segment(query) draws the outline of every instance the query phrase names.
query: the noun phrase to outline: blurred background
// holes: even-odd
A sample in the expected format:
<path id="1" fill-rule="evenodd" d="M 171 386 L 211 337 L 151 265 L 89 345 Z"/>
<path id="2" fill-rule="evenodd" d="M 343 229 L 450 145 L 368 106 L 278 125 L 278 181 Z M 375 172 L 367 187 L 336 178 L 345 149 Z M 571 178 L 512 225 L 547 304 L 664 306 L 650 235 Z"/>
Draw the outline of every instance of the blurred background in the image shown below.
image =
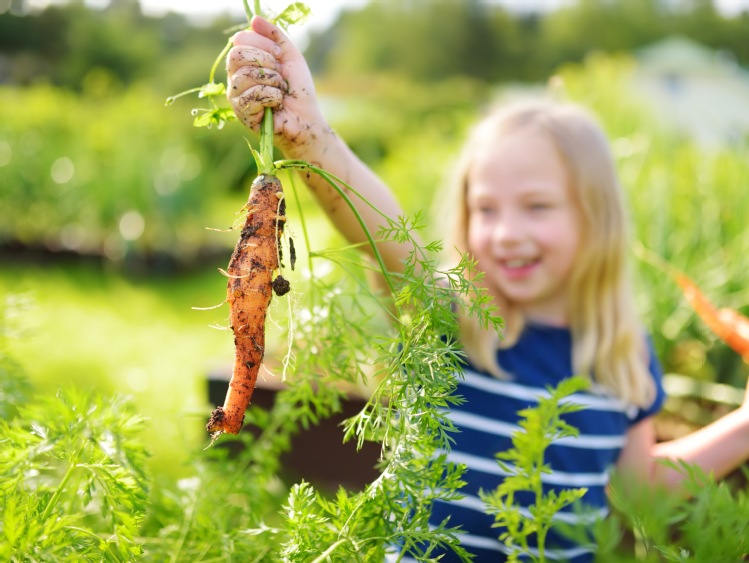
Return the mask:
<path id="1" fill-rule="evenodd" d="M 228 375 L 234 353 L 230 334 L 209 325 L 226 326 L 227 309 L 196 311 L 222 302 L 226 280 L 216 271 L 227 264 L 237 233 L 213 231 L 230 227 L 245 200 L 255 171 L 242 128 L 232 122 L 222 130 L 192 127 L 191 109 L 206 104 L 194 95 L 165 107 L 165 98 L 206 82 L 212 63 L 227 41 L 226 30 L 245 21 L 241 0 L 190 2 L 112 0 L 53 2 L 0 0 L 0 283 L 9 354 L 38 389 L 52 391 L 65 384 L 131 395 L 151 423 L 146 439 L 156 471 L 180 475 L 188 452 L 207 443 L 203 426 L 209 411 L 207 379 Z M 326 114 L 343 138 L 393 187 L 408 212 L 430 208 L 434 193 L 445 182 L 468 127 L 488 104 L 547 93 L 579 102 L 595 112 L 610 135 L 634 221 L 632 238 L 690 275 L 716 304 L 749 313 L 749 197 L 749 2 L 697 0 L 575 0 L 551 2 L 468 0 L 310 1 L 311 19 L 290 32 L 309 57 Z M 666 371 L 689 378 L 672 380 L 675 402 L 699 383 L 708 400 L 671 403 L 684 416 L 663 425 L 663 435 L 706 421 L 735 403 L 746 380 L 747 366 L 703 327 L 670 279 L 632 254 L 640 307 Z M 299 193 L 318 248 L 339 240 L 304 193 Z"/>

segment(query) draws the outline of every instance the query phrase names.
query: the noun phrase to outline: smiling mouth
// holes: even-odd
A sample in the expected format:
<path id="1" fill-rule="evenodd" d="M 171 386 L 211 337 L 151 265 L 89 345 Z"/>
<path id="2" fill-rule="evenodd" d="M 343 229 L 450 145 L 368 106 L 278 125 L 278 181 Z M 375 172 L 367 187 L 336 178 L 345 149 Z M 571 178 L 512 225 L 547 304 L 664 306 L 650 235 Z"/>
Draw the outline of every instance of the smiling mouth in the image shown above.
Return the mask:
<path id="1" fill-rule="evenodd" d="M 509 260 L 502 260 L 501 265 L 508 269 L 523 269 L 538 263 L 539 259 L 513 259 Z"/>

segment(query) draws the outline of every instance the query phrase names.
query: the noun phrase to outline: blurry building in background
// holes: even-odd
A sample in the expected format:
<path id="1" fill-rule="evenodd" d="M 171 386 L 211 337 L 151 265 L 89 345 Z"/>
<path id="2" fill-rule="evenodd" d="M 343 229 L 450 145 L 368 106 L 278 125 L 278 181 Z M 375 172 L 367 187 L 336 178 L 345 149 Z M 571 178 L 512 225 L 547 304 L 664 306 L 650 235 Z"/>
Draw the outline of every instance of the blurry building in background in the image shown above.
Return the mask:
<path id="1" fill-rule="evenodd" d="M 638 65 L 636 75 L 636 85 L 656 106 L 656 112 L 668 125 L 693 138 L 701 145 L 709 147 L 723 144 L 745 142 L 749 137 L 749 73 L 738 65 L 730 53 L 709 49 L 685 37 L 670 37 L 637 52 Z"/>

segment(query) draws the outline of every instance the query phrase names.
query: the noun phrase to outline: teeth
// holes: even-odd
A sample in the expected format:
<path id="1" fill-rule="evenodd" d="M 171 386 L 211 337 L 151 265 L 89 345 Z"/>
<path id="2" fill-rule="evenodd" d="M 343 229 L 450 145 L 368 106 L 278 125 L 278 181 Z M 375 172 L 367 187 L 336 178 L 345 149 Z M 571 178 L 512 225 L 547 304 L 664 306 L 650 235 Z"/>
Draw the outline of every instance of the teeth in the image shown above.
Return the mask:
<path id="1" fill-rule="evenodd" d="M 518 268 L 523 267 L 531 263 L 532 262 L 531 260 L 521 259 L 515 259 L 513 260 L 507 260 L 505 263 L 507 267 L 514 268 Z"/>

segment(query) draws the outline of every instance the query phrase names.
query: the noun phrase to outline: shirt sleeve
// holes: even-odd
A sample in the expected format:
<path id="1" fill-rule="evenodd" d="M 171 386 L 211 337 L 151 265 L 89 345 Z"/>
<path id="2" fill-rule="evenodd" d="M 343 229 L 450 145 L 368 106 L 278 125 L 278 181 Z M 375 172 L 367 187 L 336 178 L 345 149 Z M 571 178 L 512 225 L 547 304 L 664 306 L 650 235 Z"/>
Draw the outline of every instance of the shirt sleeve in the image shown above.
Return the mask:
<path id="1" fill-rule="evenodd" d="M 639 409 L 635 418 L 631 424 L 635 424 L 647 418 L 656 414 L 662 409 L 666 396 L 665 390 L 663 386 L 663 370 L 654 348 L 652 338 L 648 336 L 647 343 L 649 358 L 649 371 L 653 379 L 655 387 L 655 399 L 649 407 L 643 409 Z"/>

